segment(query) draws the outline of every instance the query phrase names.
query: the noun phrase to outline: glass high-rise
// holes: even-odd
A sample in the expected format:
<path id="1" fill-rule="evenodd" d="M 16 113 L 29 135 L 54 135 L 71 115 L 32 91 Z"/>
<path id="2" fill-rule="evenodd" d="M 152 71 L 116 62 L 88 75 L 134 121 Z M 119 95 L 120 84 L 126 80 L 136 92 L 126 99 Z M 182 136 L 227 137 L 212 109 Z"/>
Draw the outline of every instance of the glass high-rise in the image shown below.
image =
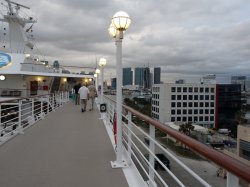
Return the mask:
<path id="1" fill-rule="evenodd" d="M 135 85 L 143 86 L 144 76 L 144 68 L 142 67 L 138 67 L 136 68 L 135 69 Z"/>
<path id="2" fill-rule="evenodd" d="M 132 73 L 131 68 L 123 68 L 123 86 L 128 85 L 132 85 Z"/>
<path id="3" fill-rule="evenodd" d="M 161 82 L 160 78 L 161 76 L 161 68 L 160 67 L 156 67 L 155 69 L 154 67 L 154 84 L 160 84 Z"/>

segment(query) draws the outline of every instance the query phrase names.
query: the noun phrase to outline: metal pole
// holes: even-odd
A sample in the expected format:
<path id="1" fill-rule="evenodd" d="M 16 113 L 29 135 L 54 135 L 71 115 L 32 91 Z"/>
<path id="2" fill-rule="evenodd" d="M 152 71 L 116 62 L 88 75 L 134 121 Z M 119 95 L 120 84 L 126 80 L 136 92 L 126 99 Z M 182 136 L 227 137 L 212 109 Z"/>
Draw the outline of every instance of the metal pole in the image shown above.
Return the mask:
<path id="1" fill-rule="evenodd" d="M 129 111 L 127 117 L 129 121 L 128 122 L 128 155 L 131 159 L 132 151 L 132 147 L 131 149 L 132 145 L 132 135 L 131 131 L 132 129 L 132 125 L 130 121 L 132 121 L 132 113 L 130 112 Z"/>
<path id="2" fill-rule="evenodd" d="M 152 125 L 150 125 L 150 132 L 149 134 L 151 139 L 152 138 L 154 140 L 155 140 L 155 127 Z M 151 152 L 155 153 L 155 145 L 154 141 L 153 141 L 150 139 L 149 147 L 150 151 L 153 151 Z M 155 160 L 154 156 L 151 154 L 149 154 L 149 161 L 152 167 L 154 168 L 155 164 L 154 160 Z M 154 181 L 154 173 L 153 169 L 149 167 L 149 175 L 152 180 L 153 181 Z M 151 187 L 155 186 L 155 184 L 151 182 L 151 180 L 149 180 L 149 187 Z"/>
<path id="3" fill-rule="evenodd" d="M 117 150 L 116 161 L 119 163 L 123 162 L 122 161 L 122 75 L 123 77 L 122 72 L 122 39 L 123 31 L 118 31 L 117 37 L 116 40 L 116 68 L 117 84 L 116 93 L 117 91 L 116 97 L 116 101 L 117 119 Z"/>
<path id="4" fill-rule="evenodd" d="M 239 178 L 231 173 L 229 172 L 227 172 L 227 187 L 234 187 L 239 185 Z"/>
<path id="5" fill-rule="evenodd" d="M 21 123 L 22 115 L 22 110 L 21 112 L 22 108 L 22 100 L 19 100 L 18 105 L 18 130 L 19 128 L 18 132 L 21 134 L 25 134 L 23 132 L 23 128 Z"/>
<path id="6" fill-rule="evenodd" d="M 101 105 L 103 102 L 103 85 L 104 73 L 104 69 L 105 68 L 101 67 Z"/>
<path id="7" fill-rule="evenodd" d="M 32 120 L 32 125 L 35 121 L 34 110 L 34 99 L 32 97 L 31 102 L 31 110 L 32 108 L 31 112 Z"/>
<path id="8" fill-rule="evenodd" d="M 95 85 L 97 93 L 98 93 L 98 85 L 97 87 L 98 83 L 97 85 L 98 77 L 98 75 L 96 73 L 95 81 Z"/>

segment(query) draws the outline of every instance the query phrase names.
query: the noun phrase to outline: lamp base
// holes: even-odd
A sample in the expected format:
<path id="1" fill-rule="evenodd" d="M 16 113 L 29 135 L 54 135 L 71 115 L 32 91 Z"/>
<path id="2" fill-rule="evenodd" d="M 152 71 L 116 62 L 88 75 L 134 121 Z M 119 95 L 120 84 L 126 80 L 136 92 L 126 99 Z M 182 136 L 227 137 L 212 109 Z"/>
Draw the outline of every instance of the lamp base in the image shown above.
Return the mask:
<path id="1" fill-rule="evenodd" d="M 123 168 L 128 167 L 128 165 L 126 161 L 124 160 L 121 161 L 123 162 L 111 161 L 111 167 L 115 169 L 116 168 Z"/>

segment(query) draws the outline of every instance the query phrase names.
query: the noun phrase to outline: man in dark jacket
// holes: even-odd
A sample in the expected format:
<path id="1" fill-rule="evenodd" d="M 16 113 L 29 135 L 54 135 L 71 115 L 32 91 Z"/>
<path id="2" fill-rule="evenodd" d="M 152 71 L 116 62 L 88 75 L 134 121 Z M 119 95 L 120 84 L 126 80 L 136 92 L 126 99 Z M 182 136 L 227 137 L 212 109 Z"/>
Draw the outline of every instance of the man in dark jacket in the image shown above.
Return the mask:
<path id="1" fill-rule="evenodd" d="M 73 87 L 75 95 L 75 105 L 79 105 L 80 104 L 79 100 L 80 101 L 78 92 L 81 86 L 81 83 L 76 84 L 74 87 Z"/>

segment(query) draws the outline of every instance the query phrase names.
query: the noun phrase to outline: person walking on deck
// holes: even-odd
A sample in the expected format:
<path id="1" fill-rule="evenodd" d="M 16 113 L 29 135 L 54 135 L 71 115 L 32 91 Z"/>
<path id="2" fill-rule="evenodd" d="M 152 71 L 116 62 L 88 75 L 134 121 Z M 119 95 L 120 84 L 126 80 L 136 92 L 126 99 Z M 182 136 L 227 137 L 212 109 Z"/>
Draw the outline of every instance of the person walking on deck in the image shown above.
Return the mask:
<path id="1" fill-rule="evenodd" d="M 74 96 L 75 100 L 75 105 L 79 105 L 80 104 L 79 100 L 79 96 L 78 92 L 81 86 L 81 83 L 76 84 L 74 87 L 73 87 L 75 95 L 74 94 L 75 98 Z"/>
<path id="2" fill-rule="evenodd" d="M 86 111 L 87 103 L 88 98 L 89 100 L 89 89 L 84 85 L 81 87 L 80 88 L 78 92 L 80 96 L 81 107 L 81 111 L 84 112 Z"/>
<path id="3" fill-rule="evenodd" d="M 95 86 L 92 84 L 89 86 L 88 85 L 89 93 L 89 97 L 91 101 L 91 106 L 90 111 L 93 110 L 95 98 L 97 93 Z"/>

